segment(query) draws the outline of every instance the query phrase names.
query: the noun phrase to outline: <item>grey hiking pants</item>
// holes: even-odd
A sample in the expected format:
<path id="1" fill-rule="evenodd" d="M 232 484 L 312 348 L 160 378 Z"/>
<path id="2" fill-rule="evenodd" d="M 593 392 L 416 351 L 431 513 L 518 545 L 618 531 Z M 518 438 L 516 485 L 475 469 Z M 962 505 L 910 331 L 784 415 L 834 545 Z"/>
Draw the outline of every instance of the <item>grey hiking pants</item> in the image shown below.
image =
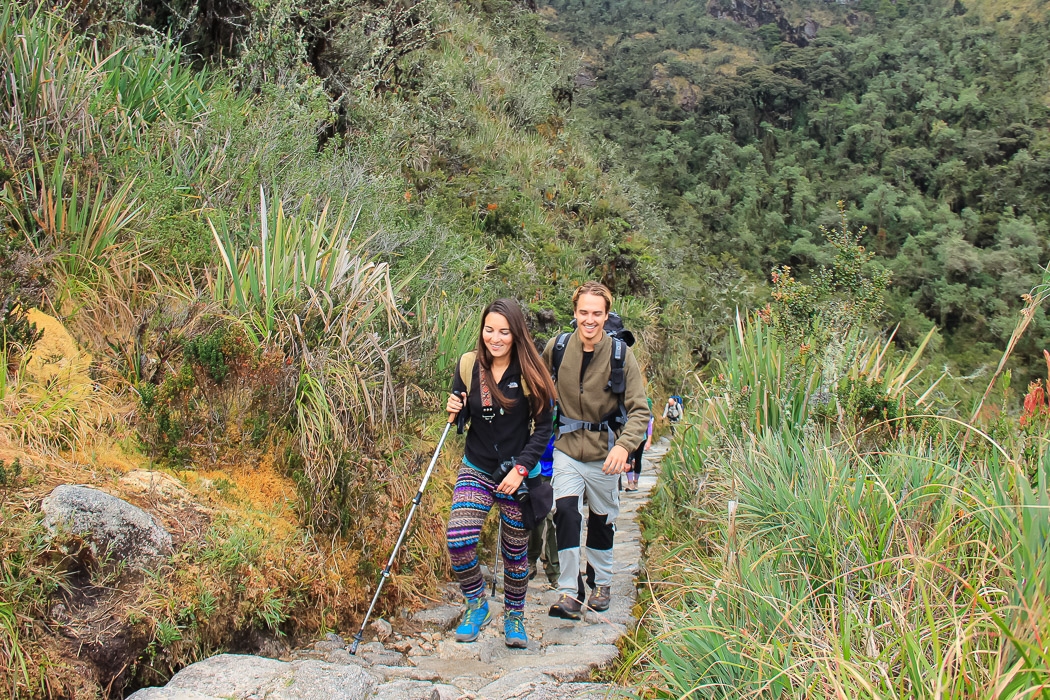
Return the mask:
<path id="1" fill-rule="evenodd" d="M 557 585 L 560 594 L 577 597 L 584 529 L 583 498 L 586 494 L 588 508 L 586 544 L 584 548 L 588 563 L 594 574 L 594 584 L 598 586 L 611 586 L 613 574 L 613 543 L 616 519 L 619 512 L 619 474 L 604 474 L 602 470 L 603 460 L 587 462 L 577 461 L 555 448 L 553 462 L 553 486 L 556 509 L 555 522 L 561 571 Z"/>

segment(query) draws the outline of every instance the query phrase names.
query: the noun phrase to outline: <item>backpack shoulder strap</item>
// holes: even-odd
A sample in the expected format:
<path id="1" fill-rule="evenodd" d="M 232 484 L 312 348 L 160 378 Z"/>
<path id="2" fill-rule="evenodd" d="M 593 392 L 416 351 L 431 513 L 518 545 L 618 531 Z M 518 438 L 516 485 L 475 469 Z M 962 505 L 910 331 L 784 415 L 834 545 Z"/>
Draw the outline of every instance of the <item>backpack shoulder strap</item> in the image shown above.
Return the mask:
<path id="1" fill-rule="evenodd" d="M 572 334 L 571 332 L 565 332 L 558 336 L 552 352 L 552 378 L 556 385 L 558 378 L 558 372 L 564 356 L 566 346 Z"/>
<path id="2" fill-rule="evenodd" d="M 626 392 L 626 384 L 624 368 L 627 349 L 627 344 L 622 340 L 618 338 L 611 338 L 613 345 L 610 357 L 610 372 L 607 389 L 621 397 Z"/>
<path id="3" fill-rule="evenodd" d="M 470 351 L 460 356 L 458 367 L 459 369 L 459 375 L 465 386 L 468 396 L 471 390 L 473 370 L 476 360 L 476 351 Z M 527 396 L 531 396 L 530 391 L 523 375 L 520 382 L 523 393 Z"/>
<path id="4" fill-rule="evenodd" d="M 476 351 L 469 351 L 460 356 L 458 368 L 460 377 L 464 384 L 468 396 L 471 391 L 473 369 L 476 361 Z"/>

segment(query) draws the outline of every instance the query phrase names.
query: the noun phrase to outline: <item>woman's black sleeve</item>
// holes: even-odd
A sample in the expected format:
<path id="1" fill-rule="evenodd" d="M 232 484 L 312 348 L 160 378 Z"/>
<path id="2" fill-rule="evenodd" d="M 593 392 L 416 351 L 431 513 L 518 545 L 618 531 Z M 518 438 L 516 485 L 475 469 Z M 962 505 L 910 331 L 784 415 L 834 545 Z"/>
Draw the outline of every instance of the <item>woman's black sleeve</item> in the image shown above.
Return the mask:
<path id="1" fill-rule="evenodd" d="M 551 408 L 546 408 L 534 421 L 534 430 L 516 461 L 530 471 L 534 468 L 545 451 L 553 431 L 553 418 Z"/>
<path id="2" fill-rule="evenodd" d="M 462 434 L 465 424 L 469 419 L 469 403 L 463 395 L 466 390 L 466 385 L 460 375 L 460 364 L 457 360 L 454 370 L 452 385 L 452 393 L 464 400 L 464 404 L 456 421 L 458 429 L 458 433 Z"/>

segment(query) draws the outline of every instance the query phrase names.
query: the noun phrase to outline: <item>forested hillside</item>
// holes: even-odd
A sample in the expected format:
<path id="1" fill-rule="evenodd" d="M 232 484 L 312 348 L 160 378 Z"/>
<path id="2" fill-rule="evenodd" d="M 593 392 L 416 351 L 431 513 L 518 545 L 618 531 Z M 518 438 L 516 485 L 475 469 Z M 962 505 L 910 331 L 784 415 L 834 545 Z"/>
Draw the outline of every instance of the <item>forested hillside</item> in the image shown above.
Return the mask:
<path id="1" fill-rule="evenodd" d="M 818 0 L 772 2 L 685 0 L 592 3 L 556 0 L 543 9 L 550 28 L 582 50 L 581 95 L 592 128 L 623 147 L 624 158 L 655 191 L 680 239 L 675 273 L 690 277 L 695 260 L 716 257 L 760 284 L 752 303 L 765 304 L 764 287 L 773 266 L 786 265 L 803 278 L 829 258 L 831 250 L 816 230 L 837 220 L 837 201 L 844 201 L 852 225 L 868 227 L 862 241 L 893 274 L 882 327 L 900 326 L 896 341 L 912 347 L 935 325 L 939 330 L 941 356 L 956 376 L 986 369 L 1009 337 L 1024 295 L 1035 283 L 1050 254 L 1050 9 L 1046 2 L 984 2 L 976 0 L 830 2 Z M 1050 342 L 1050 321 L 1041 311 L 1018 351 L 1021 376 Z"/>

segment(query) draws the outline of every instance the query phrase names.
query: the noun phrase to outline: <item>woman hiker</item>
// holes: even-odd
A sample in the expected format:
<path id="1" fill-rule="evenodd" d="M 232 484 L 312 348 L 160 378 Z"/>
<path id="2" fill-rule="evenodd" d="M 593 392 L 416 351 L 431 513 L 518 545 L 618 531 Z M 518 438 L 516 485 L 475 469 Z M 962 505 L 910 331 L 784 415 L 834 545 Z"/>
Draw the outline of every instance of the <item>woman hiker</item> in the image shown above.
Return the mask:
<path id="1" fill-rule="evenodd" d="M 456 633 L 457 642 L 475 641 L 492 616 L 484 596 L 485 588 L 477 555 L 477 544 L 487 515 L 494 504 L 499 506 L 503 535 L 499 544 L 504 565 L 505 639 L 507 647 L 526 648 L 528 640 L 524 625 L 524 607 L 529 575 L 527 553 L 529 533 L 524 526 L 522 510 L 514 495 L 528 478 L 526 485 L 539 484 L 540 460 L 553 431 L 552 410 L 556 392 L 548 370 L 536 350 L 518 303 L 510 299 L 498 299 L 484 309 L 476 350 L 461 357 L 454 374 L 453 389 L 446 406 L 451 421 L 462 410 L 471 424 L 465 442 L 465 453 L 455 486 L 446 537 L 453 567 L 468 605 Z"/>

